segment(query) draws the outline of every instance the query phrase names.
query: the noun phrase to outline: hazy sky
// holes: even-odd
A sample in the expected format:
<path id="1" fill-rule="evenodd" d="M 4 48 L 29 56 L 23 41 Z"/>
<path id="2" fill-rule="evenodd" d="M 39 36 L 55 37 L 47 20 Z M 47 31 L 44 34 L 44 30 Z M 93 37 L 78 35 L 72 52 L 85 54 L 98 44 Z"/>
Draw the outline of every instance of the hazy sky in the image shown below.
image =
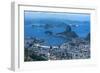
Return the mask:
<path id="1" fill-rule="evenodd" d="M 68 20 L 77 21 L 90 21 L 90 15 L 88 14 L 72 13 L 61 13 L 47 12 L 40 12 L 28 11 L 24 11 L 25 21 L 27 22 L 38 23 L 42 23 L 53 22 L 51 23 L 60 22 L 64 22 Z"/>

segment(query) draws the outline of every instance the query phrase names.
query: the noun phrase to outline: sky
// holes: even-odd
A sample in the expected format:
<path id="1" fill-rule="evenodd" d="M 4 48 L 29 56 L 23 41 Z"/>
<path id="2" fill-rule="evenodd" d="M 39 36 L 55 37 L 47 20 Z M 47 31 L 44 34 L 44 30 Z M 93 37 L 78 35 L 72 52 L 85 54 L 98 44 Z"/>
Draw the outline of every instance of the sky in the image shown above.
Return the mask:
<path id="1" fill-rule="evenodd" d="M 69 20 L 74 21 L 82 21 L 80 22 L 84 21 L 82 22 L 87 21 L 89 22 L 90 20 L 90 15 L 88 14 L 84 14 L 80 13 L 82 14 L 78 13 L 67 13 L 55 12 L 57 13 L 53 12 L 40 12 L 28 11 L 24 11 L 24 15 L 25 21 L 26 23 L 35 24 L 39 24 L 52 23 L 52 24 L 65 22 Z"/>

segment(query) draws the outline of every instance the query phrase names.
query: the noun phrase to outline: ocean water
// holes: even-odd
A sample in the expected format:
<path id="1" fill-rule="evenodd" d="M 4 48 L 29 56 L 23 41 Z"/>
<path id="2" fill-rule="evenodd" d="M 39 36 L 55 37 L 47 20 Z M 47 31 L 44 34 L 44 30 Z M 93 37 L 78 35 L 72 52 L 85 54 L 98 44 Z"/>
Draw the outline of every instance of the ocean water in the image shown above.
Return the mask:
<path id="1" fill-rule="evenodd" d="M 65 38 L 57 37 L 56 34 L 58 31 L 63 31 L 64 29 L 63 28 L 59 29 L 52 28 L 51 30 L 48 30 L 51 31 L 52 31 L 54 35 L 49 35 L 44 32 L 48 31 L 42 27 L 38 27 L 34 28 L 31 26 L 25 26 L 25 35 L 26 39 L 28 37 L 34 37 L 38 39 L 44 40 L 46 43 L 45 45 L 60 45 L 66 41 L 66 39 Z"/>
<path id="2" fill-rule="evenodd" d="M 54 13 L 54 14 L 50 13 L 46 13 L 40 12 L 42 13 L 30 12 L 26 11 L 25 13 L 24 22 L 24 36 L 25 38 L 30 37 L 34 37 L 38 39 L 44 40 L 45 41 L 45 45 L 60 45 L 67 41 L 68 41 L 68 39 L 57 35 L 57 33 L 60 33 L 65 31 L 66 30 L 66 26 L 69 25 L 71 27 L 72 31 L 74 31 L 79 37 L 84 38 L 88 35 L 89 32 L 90 34 L 90 22 L 89 20 L 90 16 L 86 14 L 76 14 L 60 13 Z M 45 24 L 49 24 L 46 28 Z M 63 22 L 67 24 L 65 24 L 61 23 Z M 53 15 L 55 14 L 55 16 Z M 71 18 L 72 17 L 74 18 Z"/>

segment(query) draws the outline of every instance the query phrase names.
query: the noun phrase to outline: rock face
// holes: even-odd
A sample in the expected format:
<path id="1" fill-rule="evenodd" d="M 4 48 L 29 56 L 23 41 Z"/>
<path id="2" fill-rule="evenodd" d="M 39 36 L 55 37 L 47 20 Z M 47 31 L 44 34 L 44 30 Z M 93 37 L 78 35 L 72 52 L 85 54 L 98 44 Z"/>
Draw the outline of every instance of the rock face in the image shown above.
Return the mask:
<path id="1" fill-rule="evenodd" d="M 89 32 L 85 39 L 89 41 L 90 41 L 90 34 Z"/>
<path id="2" fill-rule="evenodd" d="M 70 25 L 66 25 L 66 27 L 65 31 L 67 32 L 71 32 L 72 30 Z"/>
<path id="3" fill-rule="evenodd" d="M 75 38 L 79 36 L 73 31 L 69 32 L 67 32 L 65 31 L 65 32 L 60 33 L 60 34 L 69 38 Z"/>
<path id="4" fill-rule="evenodd" d="M 64 37 L 71 38 L 77 38 L 78 36 L 73 30 L 72 32 L 71 26 L 67 25 L 65 31 L 57 34 L 60 35 Z"/>

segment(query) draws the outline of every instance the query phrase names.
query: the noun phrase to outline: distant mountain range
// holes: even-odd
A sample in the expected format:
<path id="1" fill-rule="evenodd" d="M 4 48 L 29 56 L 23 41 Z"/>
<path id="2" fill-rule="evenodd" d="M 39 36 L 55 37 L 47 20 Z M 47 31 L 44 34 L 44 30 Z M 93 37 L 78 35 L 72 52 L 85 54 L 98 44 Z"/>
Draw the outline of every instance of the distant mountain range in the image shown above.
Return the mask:
<path id="1" fill-rule="evenodd" d="M 88 21 L 84 21 L 70 20 L 65 20 L 51 19 L 40 19 L 38 20 L 25 20 L 25 25 L 29 25 L 32 24 L 34 26 L 41 26 L 46 24 L 55 25 L 61 26 L 62 25 L 67 25 L 65 24 L 69 25 L 74 23 L 74 26 L 76 24 L 80 25 L 81 24 L 91 23 Z"/>

